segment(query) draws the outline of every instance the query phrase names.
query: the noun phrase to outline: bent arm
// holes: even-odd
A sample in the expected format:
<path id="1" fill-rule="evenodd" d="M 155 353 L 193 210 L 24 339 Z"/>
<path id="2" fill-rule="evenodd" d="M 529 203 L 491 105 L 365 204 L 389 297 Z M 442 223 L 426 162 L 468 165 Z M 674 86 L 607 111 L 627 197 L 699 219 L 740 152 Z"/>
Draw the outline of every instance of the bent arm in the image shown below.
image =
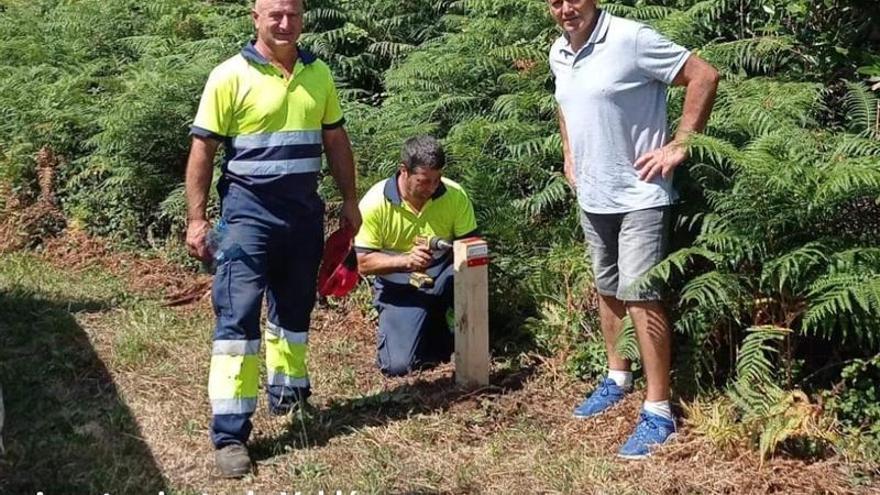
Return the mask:
<path id="1" fill-rule="evenodd" d="M 373 252 L 357 252 L 358 268 L 361 274 L 366 275 L 383 275 L 398 272 L 409 272 L 409 267 L 408 258 L 405 254 L 395 255 L 375 251 Z"/>
<path id="2" fill-rule="evenodd" d="M 685 86 L 685 97 L 683 107 L 682 117 L 674 139 L 677 143 L 683 143 L 689 134 L 703 131 L 709 119 L 716 95 L 720 76 L 716 69 L 706 62 L 695 55 L 691 55 L 673 81 L 675 86 Z"/>

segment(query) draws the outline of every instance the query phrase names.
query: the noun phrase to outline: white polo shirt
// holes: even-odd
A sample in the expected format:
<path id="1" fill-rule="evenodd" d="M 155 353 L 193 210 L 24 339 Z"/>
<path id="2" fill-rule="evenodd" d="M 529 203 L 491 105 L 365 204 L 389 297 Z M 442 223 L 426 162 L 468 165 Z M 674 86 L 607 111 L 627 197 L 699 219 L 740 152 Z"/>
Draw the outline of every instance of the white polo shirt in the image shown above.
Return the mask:
<path id="1" fill-rule="evenodd" d="M 575 165 L 578 201 L 582 209 L 591 213 L 620 213 L 673 204 L 678 198 L 672 186 L 672 178 L 665 180 L 659 175 L 650 182 L 641 181 L 633 165 L 636 159 L 646 152 L 662 147 L 669 139 L 666 109 L 666 90 L 686 62 L 690 52 L 665 38 L 648 26 L 600 11 L 596 26 L 589 40 L 578 52 L 574 52 L 566 37 L 562 36 L 552 44 L 549 56 L 550 68 L 556 80 L 555 97 L 565 118 L 570 148 Z"/>

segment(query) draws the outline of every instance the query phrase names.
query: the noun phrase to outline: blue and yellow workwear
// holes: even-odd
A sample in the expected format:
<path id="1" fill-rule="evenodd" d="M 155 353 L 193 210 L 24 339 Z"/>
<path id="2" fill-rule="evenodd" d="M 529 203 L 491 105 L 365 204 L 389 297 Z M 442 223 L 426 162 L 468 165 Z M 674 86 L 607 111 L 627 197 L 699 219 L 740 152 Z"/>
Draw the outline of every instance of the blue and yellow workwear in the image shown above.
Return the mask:
<path id="1" fill-rule="evenodd" d="M 450 328 L 448 314 L 453 306 L 453 269 L 451 252 L 433 252 L 434 258 L 426 273 L 435 280 L 432 288 L 417 288 L 409 283 L 410 273 L 399 272 L 376 276 L 374 283 L 374 304 L 379 314 L 379 328 L 377 346 L 377 364 L 384 374 L 391 376 L 403 375 L 415 369 L 448 360 L 453 348 L 453 338 Z M 355 250 L 361 253 L 378 252 L 394 255 L 403 255 L 412 249 L 417 237 L 440 237 L 448 241 L 472 235 L 477 228 L 473 207 L 467 195 L 460 185 L 444 177 L 430 200 L 418 211 L 401 198 L 396 175 L 373 186 L 359 203 L 363 224 L 355 239 Z"/>
<path id="2" fill-rule="evenodd" d="M 315 299 L 316 274 L 322 254 L 324 204 L 317 192 L 318 176 L 321 168 L 322 130 L 343 125 L 343 115 L 328 66 L 301 48 L 289 79 L 256 50 L 252 41 L 237 55 L 220 64 L 210 73 L 191 131 L 192 135 L 220 140 L 226 149 L 218 186 L 223 220 L 228 226 L 218 249 L 230 251 L 217 268 L 212 291 L 216 322 L 208 388 L 213 414 L 211 437 L 216 447 L 247 441 L 258 396 L 260 368 L 259 352 L 261 343 L 260 320 L 262 299 L 266 295 L 268 310 L 265 337 L 266 388 L 271 412 L 282 413 L 308 397 L 310 390 L 308 367 L 308 332 Z"/>

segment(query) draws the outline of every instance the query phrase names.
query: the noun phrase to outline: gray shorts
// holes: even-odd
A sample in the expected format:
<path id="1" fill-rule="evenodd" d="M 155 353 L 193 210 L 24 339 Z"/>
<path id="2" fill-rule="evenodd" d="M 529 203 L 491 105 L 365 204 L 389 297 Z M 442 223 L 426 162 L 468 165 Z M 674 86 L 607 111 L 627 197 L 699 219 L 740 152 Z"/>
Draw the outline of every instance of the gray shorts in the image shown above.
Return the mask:
<path id="1" fill-rule="evenodd" d="M 660 290 L 640 279 L 667 255 L 671 215 L 671 207 L 665 206 L 617 214 L 593 214 L 581 210 L 581 222 L 589 248 L 598 292 L 603 295 L 613 296 L 622 301 L 655 301 L 661 298 Z"/>

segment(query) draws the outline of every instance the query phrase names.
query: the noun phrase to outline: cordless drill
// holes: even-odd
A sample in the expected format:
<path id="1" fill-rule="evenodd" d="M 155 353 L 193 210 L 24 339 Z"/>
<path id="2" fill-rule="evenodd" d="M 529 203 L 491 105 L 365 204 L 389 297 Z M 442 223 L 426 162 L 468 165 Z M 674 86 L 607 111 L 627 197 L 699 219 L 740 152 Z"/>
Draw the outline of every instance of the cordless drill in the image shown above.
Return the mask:
<path id="1" fill-rule="evenodd" d="M 452 248 L 452 244 L 440 237 L 436 236 L 431 237 L 423 236 L 416 236 L 413 242 L 417 245 L 426 245 L 430 251 L 434 251 L 447 250 Z M 415 287 L 420 289 L 425 288 L 434 288 L 434 279 L 424 272 L 412 272 L 409 279 L 409 283 Z"/>

